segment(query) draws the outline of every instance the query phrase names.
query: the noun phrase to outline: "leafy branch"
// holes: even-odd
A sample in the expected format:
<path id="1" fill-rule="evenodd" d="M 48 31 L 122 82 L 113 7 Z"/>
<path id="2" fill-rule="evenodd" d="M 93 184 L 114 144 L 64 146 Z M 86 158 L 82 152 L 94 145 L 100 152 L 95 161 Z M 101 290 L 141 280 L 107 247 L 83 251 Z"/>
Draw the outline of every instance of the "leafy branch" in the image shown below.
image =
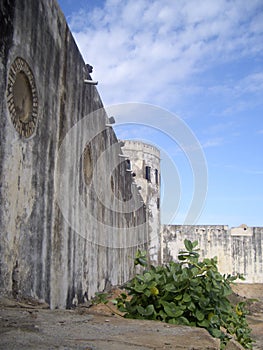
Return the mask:
<path id="1" fill-rule="evenodd" d="M 217 258 L 199 260 L 199 249 L 197 249 L 198 241 L 192 242 L 186 239 L 184 242 L 185 246 L 185 250 L 180 252 L 178 256 L 179 262 L 171 262 L 165 266 L 148 266 L 146 256 L 146 252 L 138 251 L 135 258 L 135 265 L 141 265 L 144 269 L 142 273 L 137 275 L 124 286 L 130 295 L 128 298 L 126 293 L 122 293 L 116 300 L 118 309 L 123 313 L 125 318 L 145 319 L 158 320 L 172 324 L 176 324 L 200 327 L 207 329 L 212 336 L 221 339 L 221 349 L 223 349 L 230 338 L 233 337 L 246 349 L 252 349 L 252 340 L 250 336 L 251 331 L 248 326 L 246 319 L 245 303 L 240 303 L 236 305 L 232 305 L 228 298 L 232 293 L 231 285 L 238 278 L 244 279 L 242 275 L 221 275 L 217 266 Z"/>

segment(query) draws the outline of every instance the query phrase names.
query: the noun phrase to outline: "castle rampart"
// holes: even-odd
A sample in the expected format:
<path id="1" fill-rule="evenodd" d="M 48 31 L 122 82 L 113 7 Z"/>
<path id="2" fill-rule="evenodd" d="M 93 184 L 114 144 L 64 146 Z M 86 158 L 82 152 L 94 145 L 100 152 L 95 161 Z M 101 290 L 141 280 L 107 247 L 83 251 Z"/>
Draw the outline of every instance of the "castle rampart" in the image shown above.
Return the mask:
<path id="1" fill-rule="evenodd" d="M 32 296 L 50 303 L 52 308 L 70 306 L 75 295 L 79 301 L 89 298 L 97 291 L 101 291 L 111 284 L 120 284 L 130 279 L 134 272 L 132 258 L 139 247 L 143 247 L 147 239 L 145 226 L 146 214 L 138 191 L 137 206 L 129 202 L 132 192 L 132 178 L 124 163 L 120 163 L 118 155 L 122 152 L 112 128 L 107 126 L 108 118 L 103 109 L 103 104 L 88 70 L 56 1 L 36 0 L 5 0 L 0 2 L 0 54 L 0 137 L 1 143 L 0 166 L 1 185 L 0 192 L 0 293 L 5 294 Z M 103 202 L 107 199 L 119 209 L 113 210 Z M 88 135 L 92 135 L 85 145 L 81 149 L 80 144 Z M 127 239 L 132 232 L 133 242 Z M 67 143 L 66 135 L 72 137 Z"/>
<path id="2" fill-rule="evenodd" d="M 263 265 L 262 261 L 263 239 L 263 227 L 248 227 L 245 225 L 235 228 L 229 228 L 228 226 L 220 225 L 162 225 L 164 263 L 176 258 L 180 250 L 184 250 L 184 238 L 193 241 L 197 240 L 199 244 L 201 258 L 218 256 L 218 266 L 221 273 L 232 274 L 240 273 L 244 275 L 246 283 L 263 283 Z"/>

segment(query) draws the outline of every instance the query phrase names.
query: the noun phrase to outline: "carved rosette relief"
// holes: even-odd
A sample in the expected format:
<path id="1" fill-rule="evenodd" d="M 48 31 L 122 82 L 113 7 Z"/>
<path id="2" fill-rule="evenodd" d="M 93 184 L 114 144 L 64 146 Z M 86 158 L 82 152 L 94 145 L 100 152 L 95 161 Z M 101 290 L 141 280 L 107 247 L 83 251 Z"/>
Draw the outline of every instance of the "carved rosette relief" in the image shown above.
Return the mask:
<path id="1" fill-rule="evenodd" d="M 7 103 L 12 122 L 17 132 L 22 136 L 26 138 L 30 137 L 34 133 L 36 126 L 37 122 L 38 106 L 38 98 L 36 89 L 35 80 L 32 72 L 29 66 L 25 60 L 19 57 L 17 57 L 12 64 L 10 68 L 8 77 L 7 94 Z"/>

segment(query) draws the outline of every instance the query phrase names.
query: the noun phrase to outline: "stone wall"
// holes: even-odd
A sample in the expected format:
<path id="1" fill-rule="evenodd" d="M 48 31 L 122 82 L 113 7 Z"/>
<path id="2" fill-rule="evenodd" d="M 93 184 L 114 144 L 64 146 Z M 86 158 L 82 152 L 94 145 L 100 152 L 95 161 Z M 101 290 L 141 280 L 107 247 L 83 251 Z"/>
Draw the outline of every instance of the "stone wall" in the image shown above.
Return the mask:
<path id="1" fill-rule="evenodd" d="M 245 225 L 235 228 L 228 229 L 228 226 L 218 225 L 201 225 L 197 226 L 185 225 L 162 225 L 164 263 L 171 260 L 175 260 L 180 250 L 184 250 L 184 238 L 193 241 L 197 240 L 199 244 L 201 258 L 218 256 L 218 266 L 221 273 L 234 274 L 239 273 L 244 274 L 246 283 L 263 283 L 263 264 L 262 260 L 263 240 L 263 227 L 256 227 L 250 228 Z"/>
<path id="2" fill-rule="evenodd" d="M 127 160 L 130 164 L 131 170 L 134 175 L 134 181 L 140 189 L 141 195 L 146 206 L 148 229 L 149 254 L 152 264 L 161 263 L 160 220 L 160 151 L 152 145 L 138 140 L 124 140 L 123 152 L 128 156 Z"/>
<path id="3" fill-rule="evenodd" d="M 0 5 L 0 136 L 1 143 L 0 164 L 0 290 L 1 294 L 31 296 L 47 301 L 52 308 L 70 306 L 75 295 L 81 300 L 92 297 L 96 291 L 102 290 L 111 284 L 121 284 L 134 274 L 133 258 L 138 247 L 145 247 L 147 236 L 145 226 L 146 214 L 139 192 L 134 203 L 131 193 L 132 178 L 130 173 L 126 172 L 126 163 L 119 161 L 118 154 L 122 152 L 112 128 L 107 126 L 108 118 L 103 109 L 103 104 L 95 86 L 83 81 L 91 78 L 62 13 L 55 1 L 37 0 L 1 0 Z M 109 201 L 115 205 L 113 209 L 107 205 Z"/>

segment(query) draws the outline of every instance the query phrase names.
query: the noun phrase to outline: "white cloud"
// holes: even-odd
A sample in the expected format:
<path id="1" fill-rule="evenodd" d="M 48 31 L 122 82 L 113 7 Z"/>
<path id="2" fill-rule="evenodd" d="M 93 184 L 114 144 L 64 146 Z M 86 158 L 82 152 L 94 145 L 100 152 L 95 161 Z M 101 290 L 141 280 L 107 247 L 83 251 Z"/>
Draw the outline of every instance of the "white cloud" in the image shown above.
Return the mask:
<path id="1" fill-rule="evenodd" d="M 257 108 L 263 108 L 263 75 L 262 71 L 254 71 L 253 67 L 251 72 L 246 75 L 242 72 L 243 76 L 236 78 L 230 78 L 222 81 L 218 80 L 215 85 L 211 85 L 206 90 L 203 86 L 203 97 L 208 99 L 217 101 L 218 103 L 216 114 L 217 116 L 232 117 L 235 119 L 235 123 L 238 123 L 237 115 L 245 112 L 253 117 L 253 111 Z M 242 67 L 240 71 L 246 70 L 246 67 Z M 232 119 L 229 123 L 233 123 Z"/>
<path id="2" fill-rule="evenodd" d="M 202 143 L 202 147 L 203 149 L 206 148 L 216 147 L 220 146 L 224 143 L 224 139 L 220 137 L 217 137 L 209 139 L 208 140 Z"/>
<path id="3" fill-rule="evenodd" d="M 245 172 L 252 175 L 263 175 L 263 170 L 246 170 Z"/>
<path id="4" fill-rule="evenodd" d="M 258 73 L 253 73 L 247 76 L 242 80 L 240 82 L 238 86 L 237 87 L 237 91 L 239 94 L 248 93 L 260 93 L 262 97 L 263 91 L 263 72 L 256 72 Z"/>
<path id="5" fill-rule="evenodd" d="M 233 97 L 239 97 L 245 94 L 251 93 L 254 94 L 260 93 L 261 95 L 263 92 L 263 73 L 261 72 L 253 72 L 245 76 L 240 79 L 230 80 L 227 83 L 219 85 L 211 86 L 209 89 L 210 92 L 214 94 L 226 95 L 230 95 Z"/>
<path id="6" fill-rule="evenodd" d="M 94 66 L 93 78 L 99 81 L 99 89 L 106 103 L 116 103 L 129 100 L 141 101 L 162 104 L 174 103 L 181 97 L 181 90 L 185 85 L 189 86 L 196 72 L 204 72 L 218 61 L 228 61 L 236 57 L 238 51 L 239 56 L 248 56 L 263 49 L 262 36 L 262 28 L 260 20 L 263 6 L 261 0 L 247 2 L 222 0 L 216 1 L 204 0 L 200 1 L 192 0 L 165 1 L 150 0 L 107 0 L 102 8 L 97 7 L 87 14 L 84 9 L 70 17 L 70 25 L 79 47 L 86 61 Z"/>
<path id="7" fill-rule="evenodd" d="M 231 121 L 228 122 L 214 123 L 208 127 L 203 131 L 204 134 L 208 134 L 212 135 L 220 133 L 224 133 L 228 130 L 236 127 L 236 125 Z"/>

